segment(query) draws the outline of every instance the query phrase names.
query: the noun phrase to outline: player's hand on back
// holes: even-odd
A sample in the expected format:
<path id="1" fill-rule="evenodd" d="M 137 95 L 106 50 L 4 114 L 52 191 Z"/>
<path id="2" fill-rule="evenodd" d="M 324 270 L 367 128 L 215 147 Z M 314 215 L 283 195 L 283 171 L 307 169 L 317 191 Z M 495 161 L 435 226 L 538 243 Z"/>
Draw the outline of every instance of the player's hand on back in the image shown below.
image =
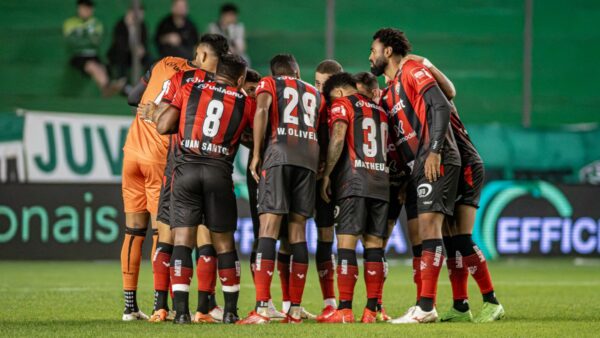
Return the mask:
<path id="1" fill-rule="evenodd" d="M 153 102 L 149 102 L 145 104 L 139 104 L 137 110 L 138 114 L 139 114 L 141 119 L 146 121 L 149 122 L 154 122 L 153 118 L 154 116 L 154 112 L 156 111 L 157 105 Z"/>
<path id="2" fill-rule="evenodd" d="M 440 176 L 441 154 L 430 151 L 428 155 L 424 165 L 425 175 L 427 179 L 431 182 L 435 182 Z"/>

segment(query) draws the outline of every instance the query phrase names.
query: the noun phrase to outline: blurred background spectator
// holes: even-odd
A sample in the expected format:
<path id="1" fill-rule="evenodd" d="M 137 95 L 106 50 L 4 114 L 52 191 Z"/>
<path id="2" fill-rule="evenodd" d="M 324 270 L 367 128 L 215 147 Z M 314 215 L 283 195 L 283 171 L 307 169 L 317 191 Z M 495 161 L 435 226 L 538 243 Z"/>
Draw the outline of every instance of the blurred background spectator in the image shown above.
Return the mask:
<path id="1" fill-rule="evenodd" d="M 188 4 L 187 0 L 173 0 L 171 7 L 171 14 L 165 17 L 159 24 L 155 38 L 159 53 L 161 57 L 170 56 L 175 56 L 190 59 L 193 57 L 193 51 L 194 47 L 198 41 L 198 34 L 195 24 L 188 18 Z"/>
<path id="2" fill-rule="evenodd" d="M 144 9 L 142 8 L 138 11 L 137 22 L 139 22 L 140 32 L 139 36 L 140 42 L 137 41 L 136 32 L 136 21 L 134 8 L 130 7 L 122 18 L 115 25 L 113 31 L 113 37 L 110 48 L 108 52 L 109 67 L 112 77 L 118 79 L 127 79 L 132 66 L 133 58 L 132 49 L 136 52 L 135 56 L 140 60 L 141 65 L 144 70 L 150 67 L 151 61 L 148 46 L 148 36 L 147 27 L 144 21 Z"/>
<path id="3" fill-rule="evenodd" d="M 238 17 L 239 11 L 236 5 L 228 3 L 221 7 L 218 21 L 210 23 L 208 27 L 208 32 L 223 35 L 228 38 L 231 51 L 245 58 L 248 62 L 250 61 L 246 52 L 245 29 L 244 24 L 238 21 Z"/>
<path id="4" fill-rule="evenodd" d="M 103 26 L 101 22 L 94 17 L 94 2 L 91 0 L 77 0 L 77 15 L 66 20 L 63 25 L 63 34 L 65 38 L 70 56 L 70 65 L 76 69 L 90 76 L 101 90 L 104 96 L 109 96 L 119 91 L 123 86 L 124 82 L 115 83 L 111 83 L 109 75 L 105 67 L 99 59 L 99 50 L 103 35 Z"/>

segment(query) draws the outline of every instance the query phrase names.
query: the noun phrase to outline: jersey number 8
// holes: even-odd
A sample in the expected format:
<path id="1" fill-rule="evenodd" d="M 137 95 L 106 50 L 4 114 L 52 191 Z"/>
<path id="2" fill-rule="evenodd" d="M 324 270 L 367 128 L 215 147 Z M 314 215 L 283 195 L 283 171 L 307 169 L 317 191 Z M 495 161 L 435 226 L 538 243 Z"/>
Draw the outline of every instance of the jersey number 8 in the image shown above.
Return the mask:
<path id="1" fill-rule="evenodd" d="M 206 112 L 206 117 L 203 124 L 203 132 L 206 136 L 210 137 L 214 137 L 218 132 L 220 125 L 220 120 L 223 114 L 224 108 L 223 102 L 216 100 L 212 100 L 208 105 Z"/>

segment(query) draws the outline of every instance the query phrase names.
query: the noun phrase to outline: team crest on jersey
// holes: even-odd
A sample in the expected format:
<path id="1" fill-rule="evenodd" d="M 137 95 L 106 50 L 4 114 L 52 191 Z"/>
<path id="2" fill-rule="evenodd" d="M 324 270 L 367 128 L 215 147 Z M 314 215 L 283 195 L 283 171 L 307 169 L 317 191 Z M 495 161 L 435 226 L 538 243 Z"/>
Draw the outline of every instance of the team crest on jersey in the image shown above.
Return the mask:
<path id="1" fill-rule="evenodd" d="M 340 115 L 346 116 L 346 111 L 344 107 L 342 106 L 337 106 L 333 108 L 331 112 L 333 113 L 331 114 L 337 113 L 342 114 Z"/>
<path id="2" fill-rule="evenodd" d="M 428 81 L 433 78 L 431 74 L 424 68 L 419 68 L 411 70 L 411 75 L 414 77 L 418 84 L 424 83 L 424 82 Z"/>

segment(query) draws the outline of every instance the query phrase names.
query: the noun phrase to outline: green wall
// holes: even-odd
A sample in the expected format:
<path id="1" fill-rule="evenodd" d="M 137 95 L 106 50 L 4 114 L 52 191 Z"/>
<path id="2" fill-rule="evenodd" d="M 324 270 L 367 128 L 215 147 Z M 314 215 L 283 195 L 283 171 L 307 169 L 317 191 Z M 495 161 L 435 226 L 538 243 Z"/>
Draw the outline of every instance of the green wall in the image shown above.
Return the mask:
<path id="1" fill-rule="evenodd" d="M 381 26 L 394 26 L 405 30 L 412 42 L 416 53 L 427 56 L 453 80 L 458 90 L 457 103 L 463 119 L 471 124 L 495 122 L 519 124 L 521 117 L 523 0 L 470 0 L 452 1 L 382 0 L 376 1 L 336 0 L 336 57 L 350 71 L 367 70 L 369 46 L 373 32 Z M 68 67 L 61 32 L 62 21 L 74 11 L 74 0 L 2 0 L 0 7 L 0 111 L 9 111 L 19 107 L 35 109 L 121 114 L 126 114 L 130 111 L 122 98 L 102 99 L 92 83 Z M 600 77 L 600 68 L 595 65 L 595 58 L 600 52 L 599 40 L 600 1 L 577 1 L 539 0 L 534 2 L 533 105 L 533 126 L 552 126 L 567 123 L 600 122 L 600 96 L 595 93 L 595 79 Z M 297 56 L 305 79 L 312 81 L 314 67 L 324 56 L 325 0 L 286 1 L 256 0 L 252 1 L 236 1 L 241 9 L 241 18 L 247 29 L 249 52 L 255 67 L 265 74 L 270 56 L 279 52 L 291 52 Z M 96 16 L 104 22 L 107 31 L 104 52 L 107 48 L 112 27 L 127 7 L 129 0 L 97 0 Z M 208 0 L 190 0 L 193 19 L 201 30 L 215 17 L 222 1 Z M 145 0 L 146 18 L 152 33 L 155 25 L 169 9 L 170 0 Z"/>

